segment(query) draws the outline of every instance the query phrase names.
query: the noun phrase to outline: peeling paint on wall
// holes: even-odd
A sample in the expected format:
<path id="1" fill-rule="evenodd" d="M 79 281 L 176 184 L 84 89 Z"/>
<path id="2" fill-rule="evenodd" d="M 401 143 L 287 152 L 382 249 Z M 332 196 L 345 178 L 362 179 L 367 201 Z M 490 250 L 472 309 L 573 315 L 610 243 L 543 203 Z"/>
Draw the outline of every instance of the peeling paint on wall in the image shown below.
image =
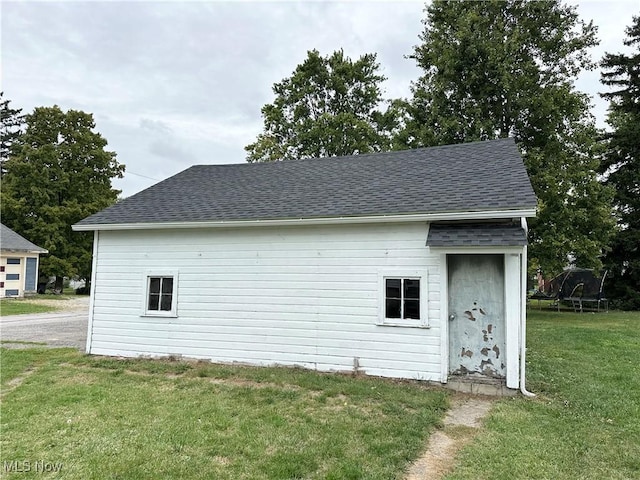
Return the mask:
<path id="1" fill-rule="evenodd" d="M 504 257 L 500 255 L 451 255 L 447 256 L 449 276 L 449 314 L 453 316 L 449 326 L 450 360 L 450 375 L 480 374 L 484 376 L 501 378 L 505 376 L 505 367 L 501 357 L 505 342 L 504 327 Z"/>

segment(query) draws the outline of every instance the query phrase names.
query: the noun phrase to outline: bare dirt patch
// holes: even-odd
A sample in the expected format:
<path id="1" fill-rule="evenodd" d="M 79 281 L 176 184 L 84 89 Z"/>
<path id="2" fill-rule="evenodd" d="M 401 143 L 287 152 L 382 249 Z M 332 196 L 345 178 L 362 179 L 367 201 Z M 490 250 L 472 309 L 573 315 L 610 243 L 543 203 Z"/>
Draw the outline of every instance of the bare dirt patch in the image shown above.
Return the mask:
<path id="1" fill-rule="evenodd" d="M 436 480 L 441 478 L 453 468 L 456 454 L 461 448 L 473 439 L 482 425 L 482 421 L 488 413 L 495 399 L 456 395 L 452 401 L 452 405 L 444 419 L 444 428 L 433 433 L 429 439 L 427 449 L 423 454 L 410 468 L 406 480 Z"/>
<path id="2" fill-rule="evenodd" d="M 30 303 L 58 308 L 63 311 L 81 311 L 87 309 L 89 305 L 89 296 L 78 296 L 59 298 L 48 298 L 45 296 L 38 296 L 36 297 L 32 297 L 21 300 L 26 303 Z"/>
<path id="3" fill-rule="evenodd" d="M 22 374 L 8 381 L 6 385 L 2 390 L 0 394 L 0 399 L 9 392 L 20 386 L 26 378 L 35 372 L 37 370 L 34 368 L 30 368 L 21 373 Z"/>

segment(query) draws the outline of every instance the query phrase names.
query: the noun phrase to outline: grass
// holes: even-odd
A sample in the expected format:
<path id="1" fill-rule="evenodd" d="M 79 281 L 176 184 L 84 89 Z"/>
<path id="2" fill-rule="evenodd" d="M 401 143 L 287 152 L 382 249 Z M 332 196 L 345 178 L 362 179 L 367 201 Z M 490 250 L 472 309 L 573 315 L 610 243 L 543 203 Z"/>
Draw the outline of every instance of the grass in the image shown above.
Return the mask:
<path id="1" fill-rule="evenodd" d="M 57 311 L 64 307 L 62 303 L 74 298 L 79 298 L 74 295 L 62 294 L 64 295 L 46 294 L 23 298 L 8 298 L 0 299 L 0 316 L 43 313 Z M 60 301 L 60 306 L 54 305 Z"/>
<path id="2" fill-rule="evenodd" d="M 0 316 L 43 313 L 60 310 L 57 307 L 49 305 L 40 304 L 35 301 L 28 299 L 0 299 Z"/>
<path id="3" fill-rule="evenodd" d="M 1 350 L 3 400 L 1 445 L 2 461 L 23 460 L 63 463 L 63 478 L 93 478 L 348 479 L 401 479 L 407 466 L 420 454 L 431 430 L 439 427 L 449 394 L 416 383 L 322 374 L 294 369 L 256 368 L 177 361 L 88 357 L 71 349 Z M 528 388 L 538 394 L 535 399 L 517 397 L 498 401 L 474 442 L 463 448 L 448 479 L 640 479 L 640 313 L 611 312 L 596 314 L 530 310 L 529 314 Z M 24 479 L 41 475 L 34 472 L 14 474 Z"/>
<path id="4" fill-rule="evenodd" d="M 85 356 L 68 349 L 33 349 L 25 350 L 2 350 L 2 461 L 23 460 L 63 463 L 64 478 L 293 479 L 401 479 L 410 462 L 419 455 L 430 432 L 439 425 L 448 401 L 448 392 L 416 383 L 324 374 L 288 368 L 256 368 L 176 361 L 123 360 Z M 34 478 L 41 473 L 15 473 L 22 478 Z"/>
<path id="5" fill-rule="evenodd" d="M 456 469 L 446 478 L 450 480 L 488 478 L 507 479 L 640 479 L 640 328 L 640 313 L 611 312 L 598 314 L 539 311 L 533 308 L 529 313 L 528 344 L 528 389 L 538 394 L 535 399 L 516 398 L 501 401 L 494 407 L 483 431 L 476 441 L 461 452 Z"/>

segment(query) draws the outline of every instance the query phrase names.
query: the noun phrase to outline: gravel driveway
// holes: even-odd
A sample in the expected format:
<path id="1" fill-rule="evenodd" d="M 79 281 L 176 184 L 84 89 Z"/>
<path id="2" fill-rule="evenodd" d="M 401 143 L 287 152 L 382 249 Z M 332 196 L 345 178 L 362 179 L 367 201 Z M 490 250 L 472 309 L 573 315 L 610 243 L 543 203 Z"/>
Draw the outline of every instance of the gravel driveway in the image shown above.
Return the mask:
<path id="1" fill-rule="evenodd" d="M 0 337 L 3 342 L 17 341 L 22 342 L 42 342 L 51 347 L 74 347 L 84 351 L 86 344 L 89 298 L 85 296 L 66 301 L 60 300 L 52 300 L 52 304 L 65 310 L 48 313 L 6 316 L 0 317 Z M 3 343 L 2 347 L 16 348 L 33 347 L 33 345 L 16 343 L 17 344 Z"/>

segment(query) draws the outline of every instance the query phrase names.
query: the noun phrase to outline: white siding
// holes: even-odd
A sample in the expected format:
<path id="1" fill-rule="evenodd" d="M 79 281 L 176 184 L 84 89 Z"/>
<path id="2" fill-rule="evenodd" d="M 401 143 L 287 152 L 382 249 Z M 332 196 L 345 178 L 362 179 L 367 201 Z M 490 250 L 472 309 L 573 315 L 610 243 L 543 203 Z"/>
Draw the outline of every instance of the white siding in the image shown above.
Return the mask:
<path id="1" fill-rule="evenodd" d="M 201 229 L 99 232 L 89 346 L 91 353 L 124 356 L 177 354 L 223 362 L 241 362 L 260 365 L 297 365 L 325 371 L 352 371 L 355 357 L 361 371 L 372 375 L 433 380 L 441 380 L 440 331 L 440 256 L 431 254 L 426 246 L 427 225 L 423 223 L 400 224 L 224 229 Z M 421 303 L 431 328 L 417 328 L 379 325 L 379 274 L 403 270 L 421 272 L 423 281 L 427 281 L 428 298 Z M 175 271 L 179 273 L 177 297 L 177 318 L 147 317 L 142 314 L 146 286 L 144 278 L 146 271 Z"/>
<path id="2" fill-rule="evenodd" d="M 31 253 L 6 251 L 2 251 L 0 258 L 0 266 L 4 266 L 4 272 L 0 272 L 0 297 L 6 297 L 6 290 L 13 291 L 17 291 L 16 297 L 23 297 L 25 293 L 25 282 L 27 270 L 26 266 L 28 258 L 36 258 L 36 290 L 29 289 L 28 292 L 33 292 L 37 290 L 38 272 L 38 263 L 39 255 Z M 13 264 L 7 263 L 9 259 L 19 259 L 20 264 Z M 7 279 L 7 275 L 18 275 L 18 279 Z"/>
<path id="3" fill-rule="evenodd" d="M 521 305 L 521 275 L 520 271 L 521 261 L 521 254 L 512 253 L 505 255 L 505 310 L 506 332 L 506 352 L 505 352 L 507 368 L 506 377 L 506 386 L 514 389 L 519 387 L 519 373 L 520 369 L 519 358 L 519 340 L 521 321 L 520 311 Z"/>

